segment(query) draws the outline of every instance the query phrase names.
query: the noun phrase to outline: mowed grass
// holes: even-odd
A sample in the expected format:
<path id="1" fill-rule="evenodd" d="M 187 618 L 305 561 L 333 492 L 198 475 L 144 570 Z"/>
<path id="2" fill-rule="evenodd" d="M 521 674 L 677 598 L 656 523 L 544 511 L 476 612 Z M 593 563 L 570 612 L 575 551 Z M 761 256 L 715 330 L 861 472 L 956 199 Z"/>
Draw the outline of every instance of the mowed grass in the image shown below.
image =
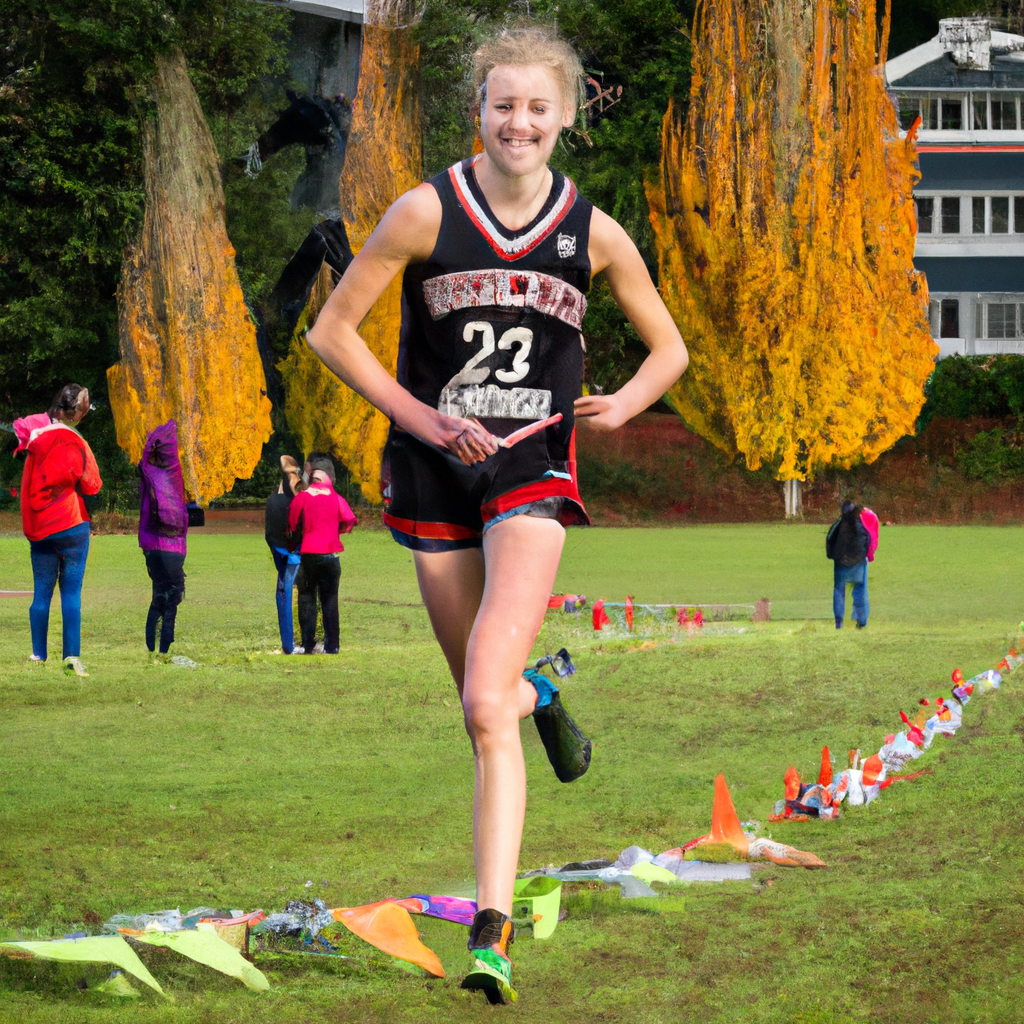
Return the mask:
<path id="1" fill-rule="evenodd" d="M 826 742 L 842 762 L 849 747 L 872 752 L 920 697 L 947 693 L 953 667 L 972 674 L 999 661 L 1024 614 L 1024 528 L 886 528 L 871 576 L 872 623 L 862 632 L 831 627 L 831 573 L 820 527 L 780 526 L 570 531 L 558 587 L 609 600 L 735 602 L 772 598 L 774 622 L 641 647 L 644 638 L 594 634 L 575 618 L 550 612 L 537 654 L 568 644 L 580 670 L 563 688 L 565 702 L 594 741 L 593 769 L 570 787 L 555 781 L 531 722 L 522 723 L 531 791 L 520 868 L 611 855 L 635 842 L 658 853 L 708 830 L 714 776 L 724 771 L 741 819 L 758 819 L 775 838 L 820 855 L 828 871 L 759 868 L 752 883 L 692 886 L 657 900 L 621 900 L 617 890 L 566 887 L 563 920 L 549 942 L 525 936 L 514 946 L 519 1005 L 495 1010 L 457 986 L 466 962 L 465 929 L 424 918 L 416 922 L 451 974 L 445 981 L 417 978 L 353 939 L 349 959 L 256 957 L 273 987 L 262 995 L 170 953 L 145 954 L 173 1004 L 147 991 L 129 1006 L 76 989 L 79 978 L 95 987 L 109 969 L 0 960 L 0 1022 L 349 1022 L 517 1020 L 535 1022 L 1016 1022 L 1024 1018 L 1024 848 L 1021 806 L 1024 669 L 999 692 L 969 705 L 957 738 L 939 741 L 917 765 L 935 773 L 891 788 L 870 808 L 850 809 L 837 822 L 767 824 L 789 764 L 812 777 Z M 91 677 L 69 680 L 59 671 L 59 613 L 55 599 L 49 664 L 28 664 L 27 599 L 0 600 L 0 939 L 55 937 L 117 912 L 206 905 L 279 911 L 287 899 L 321 897 L 335 907 L 413 893 L 465 891 L 472 883 L 471 813 L 472 762 L 456 696 L 419 601 L 410 556 L 379 531 L 355 532 L 343 557 L 341 652 L 339 657 L 278 657 L 272 564 L 261 536 L 192 536 L 175 652 L 200 663 L 196 670 L 154 663 L 141 642 L 150 584 L 133 537 L 94 537 L 86 580 L 83 655 Z M 0 589 L 30 588 L 26 541 L 0 537 Z"/>

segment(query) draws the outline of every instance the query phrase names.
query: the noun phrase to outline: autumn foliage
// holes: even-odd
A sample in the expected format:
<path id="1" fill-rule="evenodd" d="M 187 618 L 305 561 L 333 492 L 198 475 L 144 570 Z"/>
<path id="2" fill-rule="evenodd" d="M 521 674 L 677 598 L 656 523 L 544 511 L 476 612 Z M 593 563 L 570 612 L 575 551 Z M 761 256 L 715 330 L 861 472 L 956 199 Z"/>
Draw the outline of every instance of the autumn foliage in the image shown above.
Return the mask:
<path id="1" fill-rule="evenodd" d="M 118 296 L 120 361 L 107 371 L 112 410 L 119 443 L 135 463 L 140 459 L 148 431 L 171 418 L 176 420 L 185 488 L 191 498 L 204 503 L 230 490 L 237 478 L 249 478 L 271 433 L 270 408 L 254 325 L 245 304 L 225 226 L 223 193 L 216 150 L 182 57 L 179 53 L 157 59 L 155 84 L 156 118 L 146 129 L 144 152 L 146 203 L 142 233 L 126 250 Z"/>
<path id="2" fill-rule="evenodd" d="M 401 195 L 422 181 L 421 116 L 418 92 L 419 49 L 403 21 L 404 4 L 378 0 L 367 3 L 358 88 L 340 188 L 342 214 L 353 253 L 357 254 L 389 206 Z M 293 338 L 290 353 L 281 366 L 286 395 L 285 408 L 289 426 L 306 451 L 316 448 L 331 450 L 340 458 L 368 501 L 380 503 L 379 475 L 380 459 L 388 431 L 388 419 L 328 371 L 305 343 L 304 330 L 312 325 L 336 281 L 330 268 L 324 264 Z M 401 319 L 401 276 L 390 285 L 360 325 L 360 335 L 388 372 L 396 373 Z"/>
<path id="3" fill-rule="evenodd" d="M 872 461 L 914 426 L 936 349 L 929 332 L 926 281 L 912 266 L 916 227 L 910 190 L 918 178 L 913 137 L 900 139 L 895 110 L 884 89 L 874 0 L 816 0 L 807 4 L 745 0 L 699 0 L 695 17 L 691 101 L 686 119 L 671 105 L 664 118 L 661 178 L 647 189 L 659 260 L 661 293 L 688 341 L 692 364 L 668 398 L 689 426 L 730 454 L 742 454 L 749 469 L 771 466 L 779 479 L 807 479 L 818 469 Z"/>

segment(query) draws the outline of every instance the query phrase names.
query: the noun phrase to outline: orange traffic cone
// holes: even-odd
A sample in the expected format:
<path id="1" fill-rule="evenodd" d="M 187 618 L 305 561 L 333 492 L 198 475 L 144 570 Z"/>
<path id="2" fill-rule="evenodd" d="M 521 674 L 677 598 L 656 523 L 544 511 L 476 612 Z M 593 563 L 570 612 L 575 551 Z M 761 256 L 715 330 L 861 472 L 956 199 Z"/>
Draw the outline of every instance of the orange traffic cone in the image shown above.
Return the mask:
<path id="1" fill-rule="evenodd" d="M 820 768 L 817 783 L 822 786 L 827 786 L 831 784 L 833 780 L 833 773 L 831 765 L 831 758 L 829 749 L 826 745 L 822 750 Z"/>
<path id="2" fill-rule="evenodd" d="M 724 843 L 729 845 L 745 857 L 749 851 L 749 840 L 742 830 L 724 775 L 720 773 L 715 780 L 715 787 L 710 838 L 711 843 Z"/>

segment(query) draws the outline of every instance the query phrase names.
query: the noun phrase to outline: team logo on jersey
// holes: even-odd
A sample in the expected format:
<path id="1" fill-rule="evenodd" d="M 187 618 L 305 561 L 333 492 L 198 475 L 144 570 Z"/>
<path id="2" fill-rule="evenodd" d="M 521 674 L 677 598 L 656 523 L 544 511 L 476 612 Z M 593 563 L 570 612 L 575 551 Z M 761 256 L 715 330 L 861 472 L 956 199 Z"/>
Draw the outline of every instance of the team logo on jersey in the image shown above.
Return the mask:
<path id="1" fill-rule="evenodd" d="M 557 251 L 560 258 L 569 258 L 575 256 L 576 252 L 576 236 L 571 236 L 559 233 L 557 237 Z"/>

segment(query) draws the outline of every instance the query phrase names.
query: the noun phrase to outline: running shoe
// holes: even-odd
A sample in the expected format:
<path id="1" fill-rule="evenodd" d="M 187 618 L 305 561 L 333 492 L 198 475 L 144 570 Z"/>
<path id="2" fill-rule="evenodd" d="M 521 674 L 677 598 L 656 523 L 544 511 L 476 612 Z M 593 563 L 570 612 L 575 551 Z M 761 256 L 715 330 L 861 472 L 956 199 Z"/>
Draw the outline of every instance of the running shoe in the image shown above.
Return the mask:
<path id="1" fill-rule="evenodd" d="M 538 697 L 533 716 L 538 732 L 556 776 L 563 783 L 571 782 L 585 774 L 590 766 L 592 742 L 584 737 L 561 703 L 559 690 L 551 680 L 535 669 L 526 669 L 522 675 L 536 688 Z"/>
<path id="2" fill-rule="evenodd" d="M 461 983 L 462 989 L 483 991 L 489 1002 L 495 1005 L 517 1002 L 517 994 L 512 986 L 512 963 L 509 957 L 509 951 L 514 941 L 514 929 L 510 918 L 493 908 L 476 911 L 471 928 L 468 945 L 474 960 L 474 966 Z"/>

